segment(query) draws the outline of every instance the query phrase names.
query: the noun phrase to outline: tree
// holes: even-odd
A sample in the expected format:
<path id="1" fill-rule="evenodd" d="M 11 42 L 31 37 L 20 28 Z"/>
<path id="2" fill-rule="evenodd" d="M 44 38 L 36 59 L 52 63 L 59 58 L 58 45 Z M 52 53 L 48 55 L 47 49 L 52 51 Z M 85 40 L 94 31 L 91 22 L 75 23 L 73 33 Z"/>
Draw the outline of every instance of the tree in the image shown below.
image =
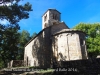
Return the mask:
<path id="1" fill-rule="evenodd" d="M 29 11 L 32 11 L 31 6 L 31 4 L 29 3 L 24 4 L 26 5 L 20 5 L 17 3 L 21 0 L 16 0 L 15 4 L 14 2 L 13 4 L 13 0 L 12 1 L 10 6 L 9 4 L 8 6 L 4 3 L 9 2 L 12 0 L 2 0 L 5 1 L 1 7 L 0 5 L 0 20 L 4 21 L 2 20 L 6 19 L 9 23 L 10 24 L 4 25 L 0 24 L 0 57 L 2 58 L 0 58 L 3 62 L 4 67 L 8 66 L 7 65 L 7 61 L 8 62 L 11 60 L 16 60 L 18 57 L 17 56 L 19 52 L 18 53 L 19 49 L 19 38 L 20 34 L 18 32 L 19 28 L 20 30 L 20 25 L 19 27 L 18 23 L 21 19 L 25 19 L 29 18 Z M 0 63 L 2 64 L 1 61 Z"/>
<path id="2" fill-rule="evenodd" d="M 15 60 L 16 59 L 18 47 L 17 47 L 19 35 L 17 32 L 19 27 L 17 29 L 16 25 L 17 26 L 16 24 L 14 28 L 14 25 L 12 28 L 12 25 L 7 25 L 9 26 L 6 26 L 3 32 L 1 46 L 1 50 L 0 50 L 3 62 L 7 65 L 6 61 L 7 62 L 9 62 L 11 60 Z"/>
<path id="3" fill-rule="evenodd" d="M 25 30 L 24 29 L 21 33 L 20 31 L 19 42 L 19 43 L 18 55 L 20 55 L 16 58 L 19 59 L 23 60 L 24 58 L 24 47 L 27 42 L 31 39 L 29 32 Z"/>
<path id="4" fill-rule="evenodd" d="M 34 38 L 37 34 L 35 31 L 31 37 L 32 38 Z"/>
<path id="5" fill-rule="evenodd" d="M 25 19 L 29 18 L 29 13 L 27 12 L 32 11 L 31 6 L 31 5 L 28 1 L 26 4 L 22 6 L 23 5 L 19 5 L 18 3 L 13 4 L 9 6 L 0 6 L 0 17 L 1 19 L 5 19 L 9 21 L 11 23 L 9 24 L 14 24 L 18 23 L 21 19 Z"/>
<path id="6" fill-rule="evenodd" d="M 73 28 L 76 29 L 81 30 L 87 34 L 86 38 L 86 42 L 88 54 L 90 57 L 95 57 L 100 54 L 100 24 L 99 23 L 89 24 L 81 23 L 77 25 Z"/>

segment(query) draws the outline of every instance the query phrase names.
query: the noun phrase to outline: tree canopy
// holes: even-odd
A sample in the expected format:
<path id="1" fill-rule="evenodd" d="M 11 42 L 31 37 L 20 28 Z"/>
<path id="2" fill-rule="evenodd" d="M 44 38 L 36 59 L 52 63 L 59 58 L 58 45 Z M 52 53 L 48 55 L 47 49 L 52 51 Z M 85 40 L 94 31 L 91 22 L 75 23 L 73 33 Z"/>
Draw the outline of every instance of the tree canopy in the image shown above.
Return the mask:
<path id="1" fill-rule="evenodd" d="M 100 23 L 89 24 L 88 22 L 88 24 L 82 23 L 81 23 L 77 25 L 73 28 L 76 29 L 81 30 L 87 34 L 86 39 L 87 50 L 90 57 L 95 57 L 100 54 Z"/>
<path id="2" fill-rule="evenodd" d="M 34 38 L 37 34 L 38 33 L 34 32 L 31 37 L 32 38 Z"/>
<path id="3" fill-rule="evenodd" d="M 31 37 L 29 32 L 25 30 L 24 29 L 21 33 L 20 31 L 19 41 L 18 48 L 18 52 L 17 59 L 23 60 L 24 58 L 24 47 L 27 42 L 31 39 Z"/>
<path id="4" fill-rule="evenodd" d="M 23 33 L 25 32 L 19 33 L 18 31 L 20 30 L 20 27 L 18 23 L 20 20 L 29 18 L 29 12 L 32 11 L 32 5 L 29 2 L 23 5 L 20 5 L 18 3 L 20 0 L 16 0 L 16 2 L 15 3 L 11 3 L 11 5 L 9 5 L 8 6 L 5 3 L 10 2 L 10 1 L 14 1 L 14 0 L 3 0 L 3 2 L 0 2 L 4 4 L 0 6 L 0 19 L 2 22 L 3 20 L 7 20 L 10 23 L 5 25 L 0 23 L 0 59 L 2 62 L 0 62 L 0 66 L 2 64 L 2 65 L 5 65 L 3 67 L 6 67 L 7 66 L 7 64 L 10 60 L 22 59 L 23 57 L 21 57 L 22 55 L 19 55 L 19 54 L 23 54 L 23 52 L 22 49 L 24 49 L 24 48 L 21 48 L 21 46 L 23 46 L 25 42 L 26 44 L 27 40 L 29 40 L 29 39 L 27 39 L 27 37 L 24 37 Z M 21 41 L 22 39 L 24 40 L 24 43 L 22 43 L 22 41 Z M 29 34 L 25 35 L 29 37 Z M 20 38 L 20 37 L 24 37 L 24 38 Z M 4 1 L 6 1 L 4 2 Z M 27 40 L 26 40 L 27 39 Z M 22 44 L 23 44 L 23 45 Z M 20 46 L 20 47 L 19 47 Z"/>
<path id="5" fill-rule="evenodd" d="M 28 1 L 26 4 L 22 5 L 20 5 L 17 3 L 14 4 L 9 6 L 0 6 L 0 17 L 1 19 L 5 19 L 9 21 L 11 23 L 9 24 L 14 24 L 18 23 L 21 19 L 25 19 L 29 18 L 29 13 L 27 12 L 32 11 L 31 6 L 32 6 Z"/>

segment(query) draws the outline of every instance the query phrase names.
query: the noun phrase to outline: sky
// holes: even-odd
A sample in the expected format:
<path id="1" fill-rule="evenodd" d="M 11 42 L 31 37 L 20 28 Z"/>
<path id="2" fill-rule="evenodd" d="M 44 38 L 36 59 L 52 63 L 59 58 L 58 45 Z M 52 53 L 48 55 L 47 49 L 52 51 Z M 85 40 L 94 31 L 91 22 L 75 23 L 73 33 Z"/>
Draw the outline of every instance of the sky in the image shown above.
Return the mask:
<path id="1" fill-rule="evenodd" d="M 50 8 L 52 8 L 58 10 L 61 14 L 61 21 L 64 21 L 69 28 L 72 28 L 78 24 L 82 22 L 85 23 L 100 23 L 100 0 L 23 0 L 22 2 L 21 0 L 19 4 L 25 4 L 26 2 L 30 2 L 31 5 L 32 3 L 32 9 L 34 10 L 29 13 L 30 14 L 28 19 L 24 19 L 19 22 L 19 24 L 21 28 L 21 30 L 26 30 L 32 35 L 34 32 L 39 33 L 42 29 L 42 16 L 45 12 L 47 10 Z M 4 24 L 6 22 L 5 20 Z"/>

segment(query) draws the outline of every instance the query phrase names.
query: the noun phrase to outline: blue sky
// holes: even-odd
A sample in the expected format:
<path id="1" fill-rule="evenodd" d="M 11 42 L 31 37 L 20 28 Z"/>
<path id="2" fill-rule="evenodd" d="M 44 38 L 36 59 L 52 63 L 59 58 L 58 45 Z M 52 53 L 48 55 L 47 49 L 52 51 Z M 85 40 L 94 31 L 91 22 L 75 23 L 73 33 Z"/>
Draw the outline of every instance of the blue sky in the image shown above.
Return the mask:
<path id="1" fill-rule="evenodd" d="M 61 21 L 64 21 L 67 25 L 70 29 L 71 28 L 80 23 L 80 22 L 89 23 L 97 23 L 99 22 L 100 24 L 100 0 L 24 0 L 19 3 L 21 4 L 25 4 L 23 3 L 29 2 L 33 5 L 32 6 L 33 11 L 31 12 L 30 13 L 30 18 L 28 19 L 21 20 L 19 24 L 20 24 L 21 30 L 26 30 L 31 34 L 33 34 L 35 32 L 37 33 L 42 30 L 42 16 L 45 11 L 50 8 L 52 8 L 57 9 L 60 13 L 61 11 Z"/>

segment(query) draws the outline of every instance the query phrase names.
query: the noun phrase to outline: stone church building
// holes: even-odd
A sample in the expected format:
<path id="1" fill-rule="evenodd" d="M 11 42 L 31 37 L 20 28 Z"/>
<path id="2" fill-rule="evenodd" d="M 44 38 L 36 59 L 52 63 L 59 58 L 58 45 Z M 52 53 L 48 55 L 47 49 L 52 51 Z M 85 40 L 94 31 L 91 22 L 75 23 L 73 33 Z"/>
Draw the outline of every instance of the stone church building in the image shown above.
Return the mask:
<path id="1" fill-rule="evenodd" d="M 25 45 L 24 58 L 25 66 L 33 66 L 48 67 L 52 66 L 53 62 L 56 61 L 68 61 L 72 60 L 87 59 L 87 53 L 86 48 L 85 35 L 87 35 L 83 32 L 78 30 L 70 29 L 69 28 L 62 20 L 61 22 L 61 13 L 55 9 L 49 9 L 43 14 L 42 19 L 42 30 L 33 38 Z"/>

